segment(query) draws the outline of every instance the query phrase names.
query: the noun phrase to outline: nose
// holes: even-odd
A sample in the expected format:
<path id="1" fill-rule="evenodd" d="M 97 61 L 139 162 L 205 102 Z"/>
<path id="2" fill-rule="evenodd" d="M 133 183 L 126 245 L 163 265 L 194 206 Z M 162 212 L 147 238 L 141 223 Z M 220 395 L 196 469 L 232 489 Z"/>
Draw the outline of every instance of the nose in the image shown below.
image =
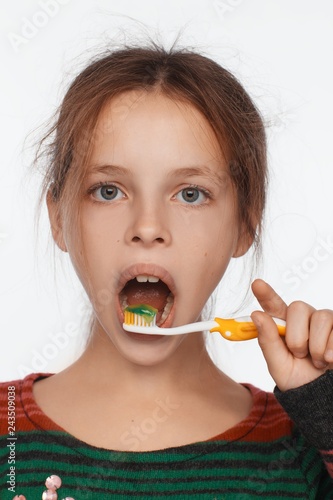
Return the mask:
<path id="1" fill-rule="evenodd" d="M 168 218 L 165 209 L 162 208 L 160 204 L 155 204 L 149 203 L 144 206 L 134 207 L 132 219 L 126 232 L 126 239 L 127 243 L 140 245 L 150 247 L 150 246 L 161 245 L 168 246 L 171 242 L 171 235 L 170 228 L 168 224 Z"/>

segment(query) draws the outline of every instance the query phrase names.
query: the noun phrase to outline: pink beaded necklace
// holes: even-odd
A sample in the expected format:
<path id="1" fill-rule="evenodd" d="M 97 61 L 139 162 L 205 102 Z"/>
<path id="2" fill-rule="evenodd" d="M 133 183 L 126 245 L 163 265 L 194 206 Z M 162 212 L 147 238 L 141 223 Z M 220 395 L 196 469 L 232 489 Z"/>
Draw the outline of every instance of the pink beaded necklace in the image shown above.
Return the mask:
<path id="1" fill-rule="evenodd" d="M 45 484 L 47 490 L 43 492 L 42 496 L 42 500 L 57 500 L 58 498 L 57 490 L 61 487 L 62 483 L 62 482 L 59 476 L 55 475 L 51 475 L 46 479 Z M 27 500 L 25 496 L 23 495 L 17 495 L 12 499 L 15 500 Z M 67 497 L 63 499 L 61 500 L 75 500 L 75 499 L 71 497 Z"/>

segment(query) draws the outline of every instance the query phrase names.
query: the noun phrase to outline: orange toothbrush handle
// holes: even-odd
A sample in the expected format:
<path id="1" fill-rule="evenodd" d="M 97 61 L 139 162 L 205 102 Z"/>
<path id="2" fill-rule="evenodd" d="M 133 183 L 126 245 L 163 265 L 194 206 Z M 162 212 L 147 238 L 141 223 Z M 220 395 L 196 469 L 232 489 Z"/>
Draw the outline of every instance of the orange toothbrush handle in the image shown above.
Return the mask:
<path id="1" fill-rule="evenodd" d="M 257 338 L 258 332 L 255 326 L 250 317 L 235 319 L 224 319 L 215 317 L 214 320 L 218 325 L 210 330 L 212 332 L 219 332 L 221 336 L 228 340 L 235 341 L 243 341 L 252 339 Z M 286 329 L 284 321 L 276 318 L 273 318 L 276 324 L 278 331 L 281 336 L 284 336 Z"/>

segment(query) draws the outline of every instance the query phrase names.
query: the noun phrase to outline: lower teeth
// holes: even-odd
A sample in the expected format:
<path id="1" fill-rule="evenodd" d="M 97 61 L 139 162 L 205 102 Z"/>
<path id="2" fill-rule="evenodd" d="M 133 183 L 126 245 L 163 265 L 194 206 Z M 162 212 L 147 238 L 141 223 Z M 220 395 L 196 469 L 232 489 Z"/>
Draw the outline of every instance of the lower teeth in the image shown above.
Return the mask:
<path id="1" fill-rule="evenodd" d="M 127 308 L 125 307 L 128 307 L 127 297 L 125 295 L 121 297 L 121 303 L 122 309 L 123 311 Z"/>
<path id="2" fill-rule="evenodd" d="M 167 318 L 170 312 L 173 305 L 173 296 L 170 294 L 167 299 L 167 302 L 161 317 L 159 323 L 161 323 L 162 324 Z"/>

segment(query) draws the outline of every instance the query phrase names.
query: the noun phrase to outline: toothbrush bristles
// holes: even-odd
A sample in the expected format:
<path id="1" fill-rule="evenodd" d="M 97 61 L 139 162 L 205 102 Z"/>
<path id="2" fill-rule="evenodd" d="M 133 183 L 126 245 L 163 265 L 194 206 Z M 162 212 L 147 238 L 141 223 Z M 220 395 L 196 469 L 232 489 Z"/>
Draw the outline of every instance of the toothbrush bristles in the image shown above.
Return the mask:
<path id="1" fill-rule="evenodd" d="M 138 314 L 128 311 L 124 310 L 124 323 L 128 325 L 147 327 L 155 327 L 156 325 L 156 316 L 152 318 L 150 322 L 146 321 L 146 319 L 142 316 Z"/>

